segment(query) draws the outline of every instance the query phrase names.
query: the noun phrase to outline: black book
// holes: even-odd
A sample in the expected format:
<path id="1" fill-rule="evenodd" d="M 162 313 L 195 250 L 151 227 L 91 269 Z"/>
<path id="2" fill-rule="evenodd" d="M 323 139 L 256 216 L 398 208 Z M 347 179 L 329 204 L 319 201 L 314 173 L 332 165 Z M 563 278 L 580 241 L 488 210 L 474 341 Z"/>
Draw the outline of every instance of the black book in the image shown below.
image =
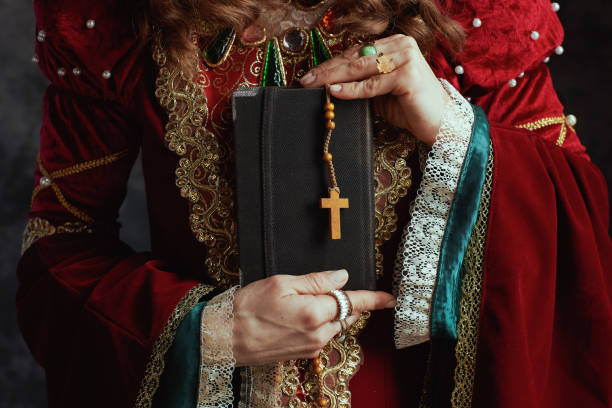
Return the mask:
<path id="1" fill-rule="evenodd" d="M 268 87 L 238 89 L 232 97 L 235 146 L 237 217 L 238 221 L 239 259 L 242 285 L 277 274 L 299 275 L 327 270 L 346 268 L 350 278 L 344 289 L 376 289 L 375 265 L 373 159 L 373 135 L 371 109 L 367 100 L 335 101 L 336 126 L 328 149 L 332 154 L 341 197 L 349 199 L 349 208 L 340 210 L 342 239 L 332 240 L 329 233 L 329 210 L 320 208 L 320 199 L 328 197 L 329 179 L 326 164 L 323 160 L 323 148 L 325 133 L 324 105 L 326 101 L 324 89 L 307 89 Z"/>

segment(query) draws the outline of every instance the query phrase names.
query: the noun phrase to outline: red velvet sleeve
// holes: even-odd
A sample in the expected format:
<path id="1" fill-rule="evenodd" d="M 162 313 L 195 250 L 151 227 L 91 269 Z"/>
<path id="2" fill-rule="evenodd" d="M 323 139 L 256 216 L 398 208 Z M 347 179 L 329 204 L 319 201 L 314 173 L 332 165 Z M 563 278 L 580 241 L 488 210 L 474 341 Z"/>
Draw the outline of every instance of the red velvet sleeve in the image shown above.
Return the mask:
<path id="1" fill-rule="evenodd" d="M 41 70 L 52 81 L 44 97 L 39 162 L 36 171 L 32 209 L 24 238 L 25 251 L 18 266 L 19 287 L 17 297 L 18 320 L 25 339 L 36 359 L 46 370 L 49 407 L 95 406 L 108 407 L 149 406 L 163 368 L 163 357 L 181 320 L 209 288 L 180 277 L 162 261 L 144 253 L 135 253 L 118 239 L 117 213 L 125 195 L 127 179 L 138 150 L 138 124 L 134 120 L 131 92 L 138 83 L 144 53 L 133 39 L 127 6 L 132 2 L 108 2 L 44 1 L 34 1 L 37 18 L 37 53 Z"/>
<path id="2" fill-rule="evenodd" d="M 484 270 L 476 371 L 473 396 L 475 407 L 609 407 L 612 402 L 612 350 L 609 345 L 612 338 L 612 243 L 608 234 L 609 212 L 606 184 L 600 171 L 582 155 L 557 146 L 528 131 L 494 124 L 491 129 L 495 158 L 487 240 L 483 264 Z"/>
<path id="3" fill-rule="evenodd" d="M 525 74 L 516 87 L 504 86 L 479 100 L 486 109 L 491 125 L 491 138 L 494 154 L 494 162 L 487 236 L 483 265 L 482 297 L 473 401 L 474 407 L 608 407 L 612 402 L 612 254 L 612 243 L 608 234 L 609 208 L 606 183 L 599 169 L 590 161 L 573 128 L 568 124 L 544 63 Z"/>

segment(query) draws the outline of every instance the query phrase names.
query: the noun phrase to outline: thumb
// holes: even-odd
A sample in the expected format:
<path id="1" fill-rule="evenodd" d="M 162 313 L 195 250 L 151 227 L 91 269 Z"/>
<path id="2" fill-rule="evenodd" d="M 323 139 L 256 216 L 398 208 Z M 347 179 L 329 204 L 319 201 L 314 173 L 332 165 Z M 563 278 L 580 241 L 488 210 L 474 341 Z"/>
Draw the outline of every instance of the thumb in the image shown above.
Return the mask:
<path id="1" fill-rule="evenodd" d="M 292 285 L 297 294 L 311 294 L 313 295 L 326 294 L 332 290 L 342 288 L 346 283 L 348 279 L 348 272 L 344 268 L 339 270 L 335 270 L 308 274 L 296 277 Z"/>

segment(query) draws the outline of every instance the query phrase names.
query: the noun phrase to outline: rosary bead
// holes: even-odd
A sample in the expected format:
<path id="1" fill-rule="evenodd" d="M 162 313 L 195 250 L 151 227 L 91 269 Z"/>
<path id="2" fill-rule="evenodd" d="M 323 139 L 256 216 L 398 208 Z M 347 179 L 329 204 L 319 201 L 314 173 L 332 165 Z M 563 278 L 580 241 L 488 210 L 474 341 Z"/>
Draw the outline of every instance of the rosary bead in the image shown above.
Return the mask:
<path id="1" fill-rule="evenodd" d="M 333 157 L 333 155 L 331 153 L 327 152 L 328 153 L 324 153 L 323 158 L 324 161 L 329 163 L 330 162 L 332 161 Z M 313 359 L 313 364 L 318 364 L 320 363 L 315 363 Z"/>
<path id="2" fill-rule="evenodd" d="M 318 399 L 318 403 L 320 407 L 327 407 L 329 403 L 329 400 L 325 397 L 321 397 Z"/>
<path id="3" fill-rule="evenodd" d="M 333 120 L 335 117 L 335 113 L 333 111 L 329 110 L 325 112 L 325 118 L 329 120 Z"/>
<path id="4" fill-rule="evenodd" d="M 335 107 L 335 105 L 333 103 L 329 102 L 325 104 L 324 109 L 327 111 L 334 111 Z"/>
<path id="5" fill-rule="evenodd" d="M 330 120 L 329 119 L 326 123 L 326 129 L 329 130 L 334 130 L 335 128 L 335 122 Z"/>
<path id="6" fill-rule="evenodd" d="M 319 357 L 316 357 L 312 359 L 312 364 L 315 365 L 320 365 L 321 363 L 321 361 Z"/>
<path id="7" fill-rule="evenodd" d="M 321 374 L 323 370 L 321 366 L 319 365 L 318 365 L 314 367 L 313 370 L 316 374 Z"/>

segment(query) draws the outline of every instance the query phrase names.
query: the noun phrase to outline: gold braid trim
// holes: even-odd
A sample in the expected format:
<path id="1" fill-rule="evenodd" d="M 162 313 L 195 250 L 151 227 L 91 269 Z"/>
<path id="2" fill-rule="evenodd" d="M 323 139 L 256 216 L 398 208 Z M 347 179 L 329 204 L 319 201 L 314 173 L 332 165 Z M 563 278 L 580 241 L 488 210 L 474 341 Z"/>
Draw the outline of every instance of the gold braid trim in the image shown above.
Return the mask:
<path id="1" fill-rule="evenodd" d="M 47 220 L 42 218 L 34 218 L 29 220 L 25 228 L 23 235 L 21 253 L 22 255 L 36 242 L 40 239 L 49 236 L 57 234 L 74 233 L 80 233 L 84 232 L 90 234 L 94 232 L 89 226 L 80 222 L 67 222 L 56 226 Z"/>
<path id="2" fill-rule="evenodd" d="M 82 210 L 69 203 L 55 182 L 57 179 L 76 174 L 95 168 L 110 164 L 119 160 L 129 154 L 127 149 L 120 152 L 116 153 L 97 159 L 76 164 L 67 168 L 56 170 L 50 173 L 44 167 L 39 153 L 37 156 L 37 164 L 44 178 L 48 179 L 48 184 L 45 185 L 41 183 L 34 188 L 31 199 L 31 205 L 33 205 L 34 200 L 40 191 L 46 188 L 51 187 L 61 205 L 70 213 L 83 222 L 91 224 L 95 221 Z"/>
<path id="3" fill-rule="evenodd" d="M 560 133 L 556 143 L 557 146 L 561 147 L 566 139 L 568 126 L 574 133 L 575 131 L 573 128 L 567 124 L 565 115 L 560 117 L 549 117 L 540 119 L 535 121 L 517 125 L 515 127 L 528 130 L 533 131 L 546 127 L 556 125 L 561 125 Z"/>
<path id="4" fill-rule="evenodd" d="M 465 271 L 462 287 L 463 294 L 460 303 L 460 316 L 457 328 L 458 341 L 455 350 L 457 363 L 454 375 L 454 387 L 451 397 L 452 408 L 468 408 L 472 406 L 472 401 L 479 332 L 480 311 L 482 290 L 484 251 L 485 252 L 490 205 L 494 162 L 493 146 L 492 144 L 486 171 L 486 176 L 481 199 L 478 217 L 469 242 L 463 264 Z"/>
<path id="5" fill-rule="evenodd" d="M 165 356 L 173 343 L 178 329 L 185 316 L 192 311 L 201 298 L 213 291 L 215 287 L 204 284 L 199 284 L 191 289 L 180 301 L 170 316 L 159 337 L 153 347 L 149 361 L 146 366 L 145 371 L 135 403 L 135 408 L 150 408 L 152 405 L 153 398 L 159 386 L 160 379 L 165 367 Z"/>
<path id="6" fill-rule="evenodd" d="M 177 186 L 182 197 L 189 200 L 189 216 L 190 226 L 195 238 L 207 247 L 205 264 L 208 275 L 216 280 L 220 287 L 228 288 L 236 284 L 239 279 L 238 267 L 237 230 L 234 214 L 234 192 L 231 184 L 222 171 L 230 162 L 230 153 L 221 143 L 213 133 L 206 129 L 204 125 L 209 114 L 206 96 L 201 85 L 194 79 L 189 79 L 182 71 L 167 66 L 167 54 L 162 44 L 161 33 L 157 31 L 153 43 L 153 58 L 159 68 L 155 94 L 160 104 L 168 114 L 165 138 L 168 149 L 176 153 L 180 158 L 175 173 Z"/>
<path id="7" fill-rule="evenodd" d="M 282 364 L 282 380 L 280 386 L 282 394 L 282 407 L 297 408 L 320 408 L 319 398 L 322 394 L 327 400 L 326 408 L 351 408 L 351 393 L 349 389 L 349 381 L 356 373 L 361 363 L 361 347 L 357 338 L 359 334 L 365 327 L 370 316 L 370 312 L 364 312 L 356 323 L 349 327 L 344 338 L 336 336 L 321 350 L 319 356 L 324 370 L 319 374 L 314 371 L 314 367 L 310 360 L 292 360 Z M 301 387 L 304 393 L 305 401 L 301 400 L 297 395 Z M 271 408 L 256 405 L 250 408 Z"/>

